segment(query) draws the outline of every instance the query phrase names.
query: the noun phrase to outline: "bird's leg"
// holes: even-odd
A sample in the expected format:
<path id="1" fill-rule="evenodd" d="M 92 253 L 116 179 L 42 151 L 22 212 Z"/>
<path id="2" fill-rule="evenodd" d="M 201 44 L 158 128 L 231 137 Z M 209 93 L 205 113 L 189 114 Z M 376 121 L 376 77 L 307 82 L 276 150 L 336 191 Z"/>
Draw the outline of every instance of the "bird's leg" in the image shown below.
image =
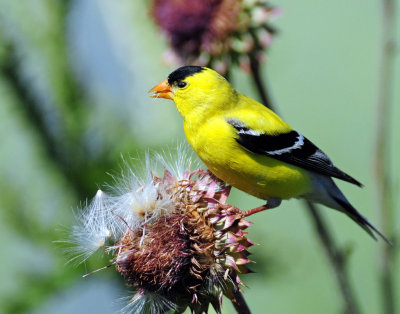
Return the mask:
<path id="1" fill-rule="evenodd" d="M 252 209 L 247 211 L 243 212 L 243 217 L 247 217 L 254 214 L 265 210 L 272 209 L 278 207 L 281 203 L 282 199 L 280 198 L 271 198 L 269 199 L 268 199 L 266 204 Z"/>

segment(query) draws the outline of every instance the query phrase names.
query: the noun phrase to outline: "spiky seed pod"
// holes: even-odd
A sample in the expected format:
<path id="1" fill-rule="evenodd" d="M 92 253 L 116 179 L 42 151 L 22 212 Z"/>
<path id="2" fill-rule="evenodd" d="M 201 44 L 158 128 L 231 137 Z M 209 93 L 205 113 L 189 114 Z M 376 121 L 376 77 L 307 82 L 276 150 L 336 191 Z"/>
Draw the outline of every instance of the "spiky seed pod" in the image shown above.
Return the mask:
<path id="1" fill-rule="evenodd" d="M 151 14 L 169 42 L 170 48 L 164 55 L 164 60 L 175 65 L 187 63 L 213 67 L 222 74 L 233 64 L 241 64 L 241 56 L 250 54 L 264 59 L 265 50 L 271 43 L 272 36 L 275 32 L 270 23 L 273 18 L 279 15 L 279 10 L 271 6 L 267 0 L 189 0 L 185 1 L 177 0 L 152 0 Z"/>
<path id="2" fill-rule="evenodd" d="M 93 201 L 82 213 L 79 226 L 73 229 L 71 241 L 77 245 L 73 250 L 83 261 L 100 248 L 113 255 L 112 263 L 118 271 L 137 292 L 131 299 L 123 312 L 136 313 L 163 313 L 172 309 L 181 313 L 188 307 L 196 313 L 207 312 L 210 303 L 217 312 L 221 311 L 222 295 L 232 299 L 242 283 L 238 275 L 248 273 L 249 254 L 247 249 L 254 244 L 246 237 L 245 229 L 250 225 L 240 210 L 225 203 L 230 192 L 230 187 L 205 170 L 185 171 L 174 175 L 166 169 L 163 176 L 154 175 L 148 168 L 149 174 L 146 179 L 140 179 L 134 175 L 132 170 L 114 190 L 114 196 L 99 191 Z"/>
<path id="3" fill-rule="evenodd" d="M 116 245 L 118 248 L 115 259 L 118 271 L 142 294 L 146 292 L 155 292 L 177 305 L 180 310 L 188 306 L 195 311 L 206 311 L 210 302 L 219 313 L 223 293 L 232 299 L 234 290 L 239 288 L 240 280 L 237 273 L 249 273 L 246 264 L 250 262 L 247 250 L 253 243 L 246 238 L 244 230 L 251 224 L 242 218 L 242 214 L 235 208 L 228 206 L 225 202 L 229 194 L 230 188 L 207 171 L 199 170 L 193 173 L 186 172 L 180 180 L 173 177 L 169 171 L 165 171 L 163 178 L 154 176 L 154 184 L 166 190 L 174 205 L 174 210 L 166 216 L 160 216 L 158 220 L 150 224 L 144 225 L 145 231 L 139 228 L 127 231 Z"/>

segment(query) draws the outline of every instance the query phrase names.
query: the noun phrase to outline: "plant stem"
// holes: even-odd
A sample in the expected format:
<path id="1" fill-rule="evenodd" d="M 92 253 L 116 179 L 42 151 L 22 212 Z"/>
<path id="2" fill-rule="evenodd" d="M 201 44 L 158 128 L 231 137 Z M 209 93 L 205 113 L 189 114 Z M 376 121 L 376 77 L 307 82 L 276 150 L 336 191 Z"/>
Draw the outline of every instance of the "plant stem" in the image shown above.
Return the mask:
<path id="1" fill-rule="evenodd" d="M 396 33 L 396 0 L 381 0 L 383 14 L 382 19 L 382 57 L 381 62 L 377 108 L 377 131 L 375 163 L 376 179 L 381 220 L 383 233 L 387 235 L 395 245 L 392 247 L 383 244 L 381 251 L 380 275 L 381 277 L 381 288 L 383 304 L 383 313 L 392 314 L 396 313 L 395 294 L 394 292 L 395 286 L 393 281 L 395 272 L 395 250 L 397 246 L 395 239 L 395 228 L 394 224 L 395 218 L 395 206 L 393 200 L 393 191 L 390 162 L 390 153 L 391 108 L 394 80 Z"/>
<path id="2" fill-rule="evenodd" d="M 317 210 L 317 206 L 306 200 L 304 203 L 311 215 L 313 223 L 320 241 L 325 250 L 325 252 L 335 273 L 338 285 L 340 289 L 344 303 L 345 313 L 349 313 L 356 314 L 360 312 L 347 270 L 346 256 L 341 249 L 339 249 L 334 241 L 327 224 Z M 260 74 L 260 67 L 259 63 L 255 57 L 250 55 L 250 63 L 252 76 L 260 96 L 264 105 L 275 112 L 277 112 L 270 99 L 267 92 L 266 85 L 262 80 L 262 76 Z"/>
<path id="3" fill-rule="evenodd" d="M 95 187 L 89 178 L 92 172 L 105 173 L 111 166 L 111 161 L 104 155 L 88 158 L 86 153 L 86 149 L 82 136 L 84 126 L 85 109 L 85 99 L 73 77 L 69 78 L 70 84 L 66 87 L 71 109 L 67 115 L 64 111 L 64 120 L 66 115 L 70 116 L 69 119 L 79 123 L 73 128 L 65 126 L 69 123 L 60 118 L 58 122 L 58 128 L 63 131 L 57 134 L 53 131 L 46 120 L 46 115 L 40 107 L 40 103 L 33 95 L 30 85 L 23 81 L 18 71 L 18 56 L 17 51 L 11 47 L 6 58 L 0 61 L 0 76 L 4 78 L 7 85 L 13 91 L 17 98 L 17 103 L 20 105 L 21 113 L 25 115 L 26 120 L 32 127 L 38 135 L 48 157 L 69 182 L 71 188 L 76 194 L 79 199 L 83 199 L 92 194 Z M 76 110 L 79 105 L 81 110 Z M 68 81 L 65 77 L 63 81 Z M 78 133 L 76 128 L 80 128 Z"/>
<path id="4" fill-rule="evenodd" d="M 274 111 L 275 111 L 275 109 L 273 105 L 265 84 L 262 79 L 260 72 L 260 64 L 256 57 L 251 55 L 250 58 L 250 67 L 253 80 L 256 86 L 262 102 L 266 107 Z"/>
<path id="5" fill-rule="evenodd" d="M 40 137 L 47 154 L 50 160 L 53 160 L 68 180 L 68 181 L 74 183 L 70 186 L 78 193 L 84 190 L 84 188 L 78 178 L 74 173 L 71 163 L 68 158 L 67 150 L 65 149 L 66 143 L 68 140 L 64 138 L 61 140 L 56 138 L 49 130 L 45 122 L 45 118 L 43 112 L 41 112 L 35 100 L 32 96 L 28 86 L 21 81 L 17 72 L 18 66 L 14 55 L 15 51 L 12 51 L 9 56 L 9 60 L 0 64 L 0 74 L 6 79 L 9 86 L 19 98 L 18 101 L 20 103 L 22 110 L 26 117 Z"/>
<path id="6" fill-rule="evenodd" d="M 234 293 L 234 297 L 231 300 L 232 303 L 238 314 L 251 314 L 251 312 L 241 292 L 240 292 L 238 288 Z"/>
<path id="7" fill-rule="evenodd" d="M 320 240 L 323 246 L 336 275 L 336 277 L 345 305 L 344 313 L 360 313 L 359 309 L 353 290 L 351 286 L 347 269 L 347 263 L 346 256 L 343 252 L 343 250 L 338 249 L 328 229 L 328 227 L 318 212 L 316 206 L 307 200 L 305 203 L 308 208 L 310 213 Z"/>

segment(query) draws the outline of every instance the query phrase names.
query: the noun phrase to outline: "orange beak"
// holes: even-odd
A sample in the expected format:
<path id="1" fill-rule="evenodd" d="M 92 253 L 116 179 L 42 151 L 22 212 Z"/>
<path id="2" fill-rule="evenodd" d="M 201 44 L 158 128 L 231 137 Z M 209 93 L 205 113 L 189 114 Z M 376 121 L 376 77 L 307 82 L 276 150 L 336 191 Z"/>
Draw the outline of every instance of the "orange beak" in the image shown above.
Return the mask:
<path id="1" fill-rule="evenodd" d="M 158 98 L 173 99 L 173 94 L 171 90 L 167 80 L 165 80 L 163 81 L 154 87 L 149 91 L 149 93 L 153 93 L 150 97 L 154 98 Z"/>

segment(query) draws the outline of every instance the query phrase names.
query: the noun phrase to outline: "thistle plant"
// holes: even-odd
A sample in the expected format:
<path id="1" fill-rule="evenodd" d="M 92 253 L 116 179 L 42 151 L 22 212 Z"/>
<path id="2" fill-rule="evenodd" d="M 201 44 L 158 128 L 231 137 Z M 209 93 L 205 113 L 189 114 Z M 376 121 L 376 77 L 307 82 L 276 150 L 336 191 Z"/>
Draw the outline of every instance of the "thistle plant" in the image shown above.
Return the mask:
<path id="1" fill-rule="evenodd" d="M 231 188 L 206 170 L 198 169 L 194 171 L 174 171 L 163 162 L 164 170 L 163 175 L 156 175 L 148 165 L 146 178 L 140 178 L 129 168 L 129 174 L 118 180 L 109 193 L 99 190 L 93 200 L 82 212 L 79 218 L 79 225 L 73 228 L 69 242 L 74 245 L 68 249 L 75 254 L 74 262 L 83 262 L 99 249 L 111 255 L 111 263 L 105 267 L 113 266 L 136 292 L 122 311 L 126 313 L 162 313 L 172 310 L 179 314 L 189 307 L 192 312 L 199 313 L 207 312 L 210 305 L 220 314 L 223 295 L 233 302 L 236 308 L 248 309 L 239 293 L 242 285 L 239 275 L 249 273 L 247 265 L 250 262 L 247 249 L 254 244 L 246 237 L 245 229 L 252 224 L 245 219 L 246 213 L 226 203 Z"/>

